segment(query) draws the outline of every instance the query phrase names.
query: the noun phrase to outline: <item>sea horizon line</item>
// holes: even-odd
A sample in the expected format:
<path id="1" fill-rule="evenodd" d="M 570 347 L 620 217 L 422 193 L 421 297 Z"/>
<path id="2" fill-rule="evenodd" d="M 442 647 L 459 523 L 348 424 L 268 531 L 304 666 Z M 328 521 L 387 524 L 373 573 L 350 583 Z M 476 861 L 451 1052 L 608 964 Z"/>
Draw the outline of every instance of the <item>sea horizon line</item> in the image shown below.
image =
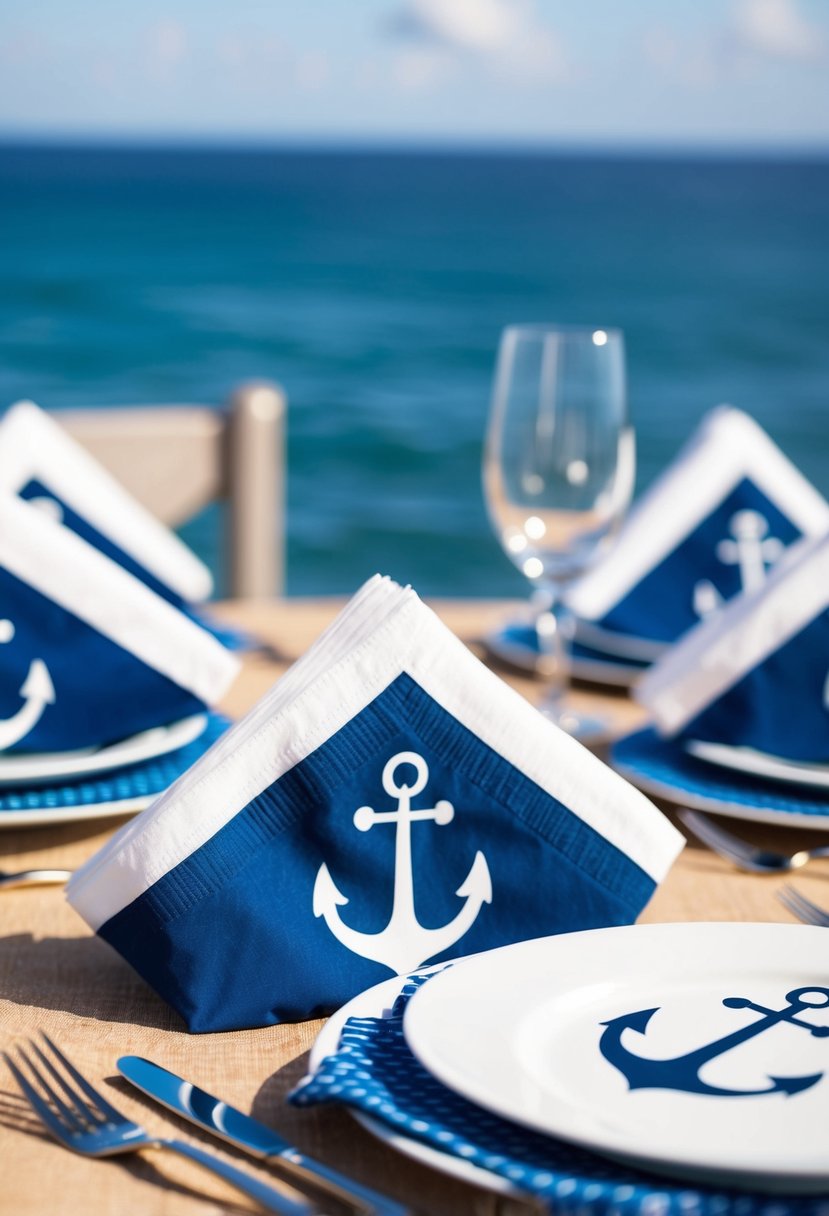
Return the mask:
<path id="1" fill-rule="evenodd" d="M 24 132 L 0 129 L 0 153 L 11 151 L 208 154 L 227 155 L 266 154 L 303 155 L 525 157 L 557 159 L 678 160 L 793 162 L 829 160 L 829 144 L 813 143 L 696 142 L 674 143 L 651 141 L 587 141 L 402 137 L 398 138 L 290 135 L 237 135 L 180 133 Z"/>

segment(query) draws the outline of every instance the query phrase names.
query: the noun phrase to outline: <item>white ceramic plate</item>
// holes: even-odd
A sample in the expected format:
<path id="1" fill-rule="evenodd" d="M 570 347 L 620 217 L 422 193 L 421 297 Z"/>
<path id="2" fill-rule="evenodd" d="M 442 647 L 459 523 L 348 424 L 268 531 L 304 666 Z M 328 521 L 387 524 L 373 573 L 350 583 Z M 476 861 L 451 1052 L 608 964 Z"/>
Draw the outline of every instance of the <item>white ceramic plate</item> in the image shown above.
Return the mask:
<path id="1" fill-rule="evenodd" d="M 691 1180 L 787 1193 L 829 1190 L 829 986 L 829 938 L 822 929 L 800 925 L 687 923 L 602 929 L 528 941 L 469 958 L 431 980 L 411 999 L 403 1021 L 408 1044 L 424 1065 L 450 1088 L 509 1119 L 648 1169 Z"/>
<path id="2" fill-rule="evenodd" d="M 624 659 L 643 662 L 656 662 L 669 648 L 669 643 L 661 642 L 609 630 L 586 620 L 578 619 L 576 627 L 576 639 L 595 649 L 604 652 L 609 656 L 618 656 Z"/>
<path id="3" fill-rule="evenodd" d="M 739 747 L 699 740 L 690 740 L 685 743 L 686 750 L 698 758 L 713 764 L 749 774 L 781 781 L 809 785 L 821 788 L 829 788 L 829 766 L 788 760 L 746 747 Z"/>
<path id="4" fill-rule="evenodd" d="M 46 785 L 98 774 L 156 758 L 184 747 L 199 737 L 204 731 L 208 720 L 206 714 L 197 714 L 167 725 L 150 729 L 102 747 L 56 753 L 0 754 L 0 786 Z"/>
<path id="5" fill-rule="evenodd" d="M 526 1195 L 509 1184 L 506 1180 L 459 1157 L 438 1150 L 426 1144 L 401 1134 L 382 1121 L 355 1109 L 348 1108 L 351 1115 L 375 1137 L 414 1160 L 456 1178 L 501 1194 L 519 1196 L 526 1199 Z M 393 977 L 356 996 L 330 1017 L 316 1039 L 309 1058 L 309 1073 L 315 1073 L 325 1058 L 337 1050 L 342 1029 L 350 1017 L 381 1017 L 389 1011 L 406 982 L 405 977 Z M 427 973 L 433 973 L 437 968 L 433 966 L 422 969 Z"/>
<path id="6" fill-rule="evenodd" d="M 47 806 L 30 809 L 0 812 L 0 830 L 22 827 L 44 827 L 58 824 L 134 815 L 143 810 L 153 802 L 158 794 L 148 796 L 130 797 L 118 800 L 75 806 L 51 807 Z"/>

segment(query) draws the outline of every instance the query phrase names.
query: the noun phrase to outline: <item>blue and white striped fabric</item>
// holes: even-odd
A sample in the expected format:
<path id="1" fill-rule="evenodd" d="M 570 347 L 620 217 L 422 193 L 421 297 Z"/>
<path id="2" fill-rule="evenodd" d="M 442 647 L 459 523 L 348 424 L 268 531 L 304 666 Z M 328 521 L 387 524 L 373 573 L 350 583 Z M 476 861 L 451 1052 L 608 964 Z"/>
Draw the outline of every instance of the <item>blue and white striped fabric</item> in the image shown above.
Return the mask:
<path id="1" fill-rule="evenodd" d="M 0 495 L 0 751 L 59 752 L 105 744 L 198 712 L 220 699 L 238 671 L 238 661 L 205 631 L 143 583 L 43 511 L 13 495 Z"/>
<path id="2" fill-rule="evenodd" d="M 307 654 L 190 772 L 80 870 L 68 887 L 69 902 L 184 1016 L 191 1030 L 210 1031 L 305 1018 L 333 1008 L 379 980 L 424 964 L 551 932 L 633 922 L 683 845 L 680 835 L 645 798 L 508 688 L 454 637 L 412 592 L 377 576 L 362 589 Z"/>
<path id="3" fill-rule="evenodd" d="M 760 589 L 732 601 L 716 618 L 701 624 L 649 671 L 637 687 L 636 696 L 650 711 L 661 735 L 748 748 L 792 761 L 829 762 L 829 535 L 820 540 L 805 540 L 794 546 Z"/>
<path id="4" fill-rule="evenodd" d="M 205 600 L 212 591 L 212 579 L 208 569 L 177 536 L 147 510 L 47 413 L 30 401 L 21 401 L 10 407 L 0 419 L 0 492 L 25 498 L 63 524 L 179 608 Z"/>
<path id="5" fill-rule="evenodd" d="M 829 505 L 748 415 L 724 405 L 710 413 L 677 457 L 636 504 L 610 553 L 577 584 L 567 599 L 580 620 L 579 638 L 607 652 L 645 660 L 656 659 L 671 644 L 741 591 L 756 591 L 788 546 L 805 536 L 820 536 L 829 531 Z"/>

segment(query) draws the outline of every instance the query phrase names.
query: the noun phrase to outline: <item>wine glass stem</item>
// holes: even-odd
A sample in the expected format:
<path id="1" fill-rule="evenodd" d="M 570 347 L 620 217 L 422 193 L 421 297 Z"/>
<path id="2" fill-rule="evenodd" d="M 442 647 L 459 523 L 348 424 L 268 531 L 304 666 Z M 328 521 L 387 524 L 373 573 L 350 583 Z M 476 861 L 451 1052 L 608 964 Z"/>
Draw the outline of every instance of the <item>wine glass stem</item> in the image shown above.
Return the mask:
<path id="1" fill-rule="evenodd" d="M 564 708 L 564 700 L 570 683 L 571 651 L 575 622 L 573 615 L 561 598 L 560 591 L 557 585 L 547 585 L 543 590 L 543 600 L 536 621 L 539 649 L 539 672 L 546 681 L 546 685 L 540 709 L 545 715 L 555 720 L 561 718 Z"/>

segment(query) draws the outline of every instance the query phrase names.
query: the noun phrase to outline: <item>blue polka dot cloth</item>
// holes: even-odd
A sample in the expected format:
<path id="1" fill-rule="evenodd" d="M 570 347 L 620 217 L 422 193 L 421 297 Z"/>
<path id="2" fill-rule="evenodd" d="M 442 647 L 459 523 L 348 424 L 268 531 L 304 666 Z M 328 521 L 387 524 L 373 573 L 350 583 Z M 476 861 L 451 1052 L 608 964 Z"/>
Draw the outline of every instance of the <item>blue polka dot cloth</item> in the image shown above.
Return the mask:
<path id="1" fill-rule="evenodd" d="M 99 777 L 89 776 L 64 785 L 52 785 L 41 788 L 22 788 L 5 787 L 0 790 L 0 821 L 4 812 L 50 810 L 76 807 L 81 808 L 95 805 L 125 803 L 125 813 L 132 803 L 155 796 L 167 788 L 199 759 L 229 726 L 229 721 L 221 715 L 210 712 L 204 732 L 184 747 L 161 756 L 106 772 Z"/>
<path id="2" fill-rule="evenodd" d="M 692 796 L 696 806 L 716 812 L 726 803 L 759 812 L 772 812 L 825 819 L 829 814 L 829 800 L 826 793 L 809 786 L 790 783 L 780 784 L 765 778 L 713 765 L 686 752 L 681 741 L 662 738 L 650 727 L 629 735 L 615 743 L 611 750 L 611 764 L 627 779 L 654 795 L 680 800 Z"/>
<path id="3" fill-rule="evenodd" d="M 324 1059 L 314 1075 L 304 1080 L 288 1099 L 297 1107 L 322 1103 L 345 1103 L 381 1120 L 399 1133 L 500 1176 L 518 1190 L 541 1200 L 551 1212 L 588 1216 L 792 1216 L 829 1216 L 829 1194 L 790 1197 L 686 1185 L 614 1163 L 584 1149 L 526 1129 L 491 1113 L 449 1090 L 420 1065 L 406 1044 L 403 1032 L 403 1015 L 408 999 L 430 975 L 410 979 L 387 1018 L 351 1018 L 344 1027 L 337 1052 Z"/>

